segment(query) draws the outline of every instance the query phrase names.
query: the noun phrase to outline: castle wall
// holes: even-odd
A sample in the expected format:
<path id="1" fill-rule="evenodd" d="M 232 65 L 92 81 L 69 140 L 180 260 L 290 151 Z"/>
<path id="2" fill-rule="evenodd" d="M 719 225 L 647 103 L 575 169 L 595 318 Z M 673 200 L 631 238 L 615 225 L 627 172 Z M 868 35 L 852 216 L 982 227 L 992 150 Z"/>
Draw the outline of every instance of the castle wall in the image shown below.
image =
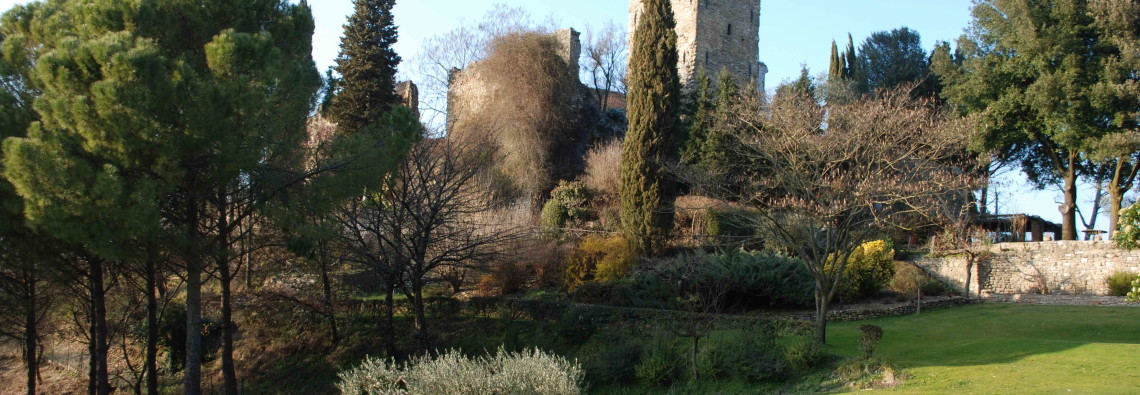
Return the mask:
<path id="1" fill-rule="evenodd" d="M 682 84 L 689 89 L 693 86 L 699 68 L 704 68 L 714 80 L 721 70 L 728 70 L 743 86 L 755 81 L 759 90 L 763 91 L 767 67 L 759 60 L 759 29 L 761 4 L 760 0 L 671 0 L 678 39 L 678 70 Z M 642 0 L 630 0 L 629 32 L 631 37 L 642 14 Z"/>

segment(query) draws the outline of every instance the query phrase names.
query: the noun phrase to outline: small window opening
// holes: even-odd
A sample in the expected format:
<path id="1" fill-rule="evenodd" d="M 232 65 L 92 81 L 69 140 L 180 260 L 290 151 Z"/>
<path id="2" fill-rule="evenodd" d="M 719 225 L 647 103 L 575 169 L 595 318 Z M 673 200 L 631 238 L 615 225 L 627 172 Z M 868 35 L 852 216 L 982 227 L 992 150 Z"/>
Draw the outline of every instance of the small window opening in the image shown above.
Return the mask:
<path id="1" fill-rule="evenodd" d="M 727 27 L 727 35 L 731 35 L 732 33 L 732 24 L 728 24 Z"/>

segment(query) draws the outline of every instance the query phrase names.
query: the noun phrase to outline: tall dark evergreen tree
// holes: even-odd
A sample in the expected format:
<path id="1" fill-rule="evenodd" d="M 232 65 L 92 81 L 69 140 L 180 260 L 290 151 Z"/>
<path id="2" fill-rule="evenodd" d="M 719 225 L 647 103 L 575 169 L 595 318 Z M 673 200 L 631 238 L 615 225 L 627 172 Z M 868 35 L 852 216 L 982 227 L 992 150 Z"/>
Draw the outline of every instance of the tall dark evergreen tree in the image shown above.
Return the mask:
<path id="1" fill-rule="evenodd" d="M 340 77 L 331 93 L 332 97 L 329 115 L 342 131 L 353 132 L 374 122 L 399 103 L 399 99 L 394 90 L 397 67 L 401 60 L 393 48 L 398 36 L 392 12 L 396 0 L 353 0 L 355 11 L 344 28 L 344 35 L 341 40 L 341 50 L 334 67 Z"/>
<path id="2" fill-rule="evenodd" d="M 713 127 L 714 117 L 713 88 L 711 78 L 703 67 L 698 69 L 696 80 L 696 88 L 692 93 L 688 104 L 689 108 L 687 112 L 689 116 L 687 128 L 688 132 L 684 142 L 681 147 L 680 158 L 683 163 L 690 165 L 699 163 L 702 159 L 701 150 L 708 136 L 709 130 Z"/>
<path id="3" fill-rule="evenodd" d="M 890 30 L 875 32 L 860 46 L 859 55 L 861 71 L 856 77 L 865 83 L 865 93 L 870 93 L 877 90 L 893 88 L 901 84 L 918 82 L 927 78 L 930 74 L 927 55 L 921 44 L 921 38 L 918 33 L 906 27 Z M 923 91 L 915 93 L 922 96 L 931 96 L 935 93 L 930 83 L 919 87 Z"/>
<path id="4" fill-rule="evenodd" d="M 846 70 L 846 64 L 837 47 L 837 43 L 833 40 L 831 48 L 831 54 L 829 72 L 829 79 L 837 79 L 844 78 L 845 68 Z"/>
<path id="5" fill-rule="evenodd" d="M 673 184 L 666 173 L 666 166 L 675 159 L 674 139 L 680 128 L 678 116 L 680 109 L 681 88 L 677 67 L 678 60 L 674 17 L 669 0 L 642 0 L 643 11 L 633 35 L 628 80 L 629 129 L 623 145 L 620 192 L 622 225 L 627 238 L 636 248 L 645 253 L 654 253 L 660 250 L 673 225 Z"/>

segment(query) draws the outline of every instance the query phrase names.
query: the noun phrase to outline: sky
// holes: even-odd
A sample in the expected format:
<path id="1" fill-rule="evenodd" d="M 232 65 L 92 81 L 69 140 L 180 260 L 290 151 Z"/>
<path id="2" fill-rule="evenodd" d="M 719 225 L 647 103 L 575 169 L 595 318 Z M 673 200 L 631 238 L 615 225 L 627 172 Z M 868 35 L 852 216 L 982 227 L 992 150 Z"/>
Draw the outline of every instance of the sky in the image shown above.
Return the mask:
<path id="1" fill-rule="evenodd" d="M 970 23 L 971 0 L 762 0 L 759 47 L 760 59 L 768 65 L 767 87 L 773 90 L 779 83 L 797 78 L 801 68 L 805 64 L 814 76 L 828 70 L 831 40 L 836 40 L 842 48 L 851 33 L 857 46 L 872 33 L 906 26 L 920 33 L 923 45 L 929 52 L 938 41 L 954 42 Z M 400 36 L 396 46 L 397 53 L 408 60 L 419 52 L 421 41 L 456 28 L 465 22 L 476 21 L 497 3 L 524 8 L 537 22 L 554 20 L 558 26 L 580 30 L 610 22 L 627 27 L 628 0 L 398 0 L 393 11 Z M 1000 213 L 1030 213 L 1060 224 L 1061 218 L 1056 206 L 1062 200 L 1059 190 L 1036 191 L 1024 184 L 1021 173 L 1013 171 L 1000 180 L 1002 193 L 998 208 Z M 342 27 L 352 10 L 351 0 L 310 0 L 316 21 L 316 31 L 313 39 L 314 59 L 322 72 L 332 65 L 337 54 Z M 1091 188 L 1082 188 L 1081 208 L 1091 212 Z M 0 0 L 0 12 L 27 1 Z M 1098 228 L 1105 229 L 1108 219 L 1100 218 Z"/>

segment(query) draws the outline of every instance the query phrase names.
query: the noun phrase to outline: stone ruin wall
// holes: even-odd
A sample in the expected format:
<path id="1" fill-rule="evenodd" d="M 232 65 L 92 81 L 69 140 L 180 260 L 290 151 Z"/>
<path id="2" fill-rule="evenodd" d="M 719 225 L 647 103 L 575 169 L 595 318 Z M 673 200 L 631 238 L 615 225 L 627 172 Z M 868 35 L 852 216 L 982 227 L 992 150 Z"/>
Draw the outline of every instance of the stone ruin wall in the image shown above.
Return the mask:
<path id="1" fill-rule="evenodd" d="M 1108 290 L 1105 279 L 1114 272 L 1121 271 L 1140 273 L 1140 250 L 1130 251 L 1117 248 L 1111 241 L 1055 241 L 1051 242 L 1007 243 L 996 244 L 991 247 L 988 256 L 972 269 L 971 292 L 976 294 L 980 288 L 983 295 L 1039 294 L 1043 288 L 1052 294 L 1091 295 L 1107 295 Z M 964 287 L 966 275 L 966 258 L 960 257 L 924 258 L 915 263 L 937 277 L 960 289 Z"/>
<path id="2" fill-rule="evenodd" d="M 447 130 L 452 130 L 454 125 L 467 114 L 476 114 L 484 110 L 485 106 L 496 93 L 484 83 L 477 63 L 473 63 L 465 69 L 452 68 L 449 78 L 447 104 L 448 112 L 446 124 Z M 568 63 L 568 71 L 578 80 L 579 61 L 582 49 L 580 39 L 580 33 L 572 28 L 558 30 L 551 35 L 562 45 L 560 55 Z M 489 128 L 494 125 L 483 125 Z"/>
<path id="3" fill-rule="evenodd" d="M 760 91 L 764 91 L 767 66 L 759 60 L 759 36 L 761 4 L 760 0 L 671 0 L 678 39 L 678 69 L 682 85 L 692 89 L 699 68 L 704 68 L 714 80 L 723 68 L 735 75 L 742 86 L 754 81 Z M 630 40 L 642 13 L 642 0 L 630 0 Z"/>

